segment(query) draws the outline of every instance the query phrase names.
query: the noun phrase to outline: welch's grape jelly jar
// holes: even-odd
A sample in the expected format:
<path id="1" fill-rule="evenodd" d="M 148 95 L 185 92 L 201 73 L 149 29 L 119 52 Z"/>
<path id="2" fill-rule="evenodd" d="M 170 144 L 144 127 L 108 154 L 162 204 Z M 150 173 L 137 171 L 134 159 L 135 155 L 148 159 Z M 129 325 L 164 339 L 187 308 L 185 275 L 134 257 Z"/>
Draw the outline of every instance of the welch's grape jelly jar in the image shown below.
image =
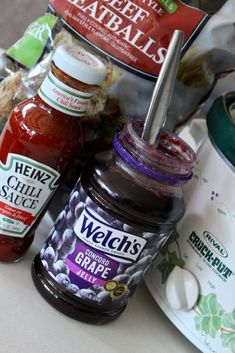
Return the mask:
<path id="1" fill-rule="evenodd" d="M 191 178 L 195 159 L 194 152 L 179 138 L 167 133 L 162 134 L 158 147 L 148 144 L 140 138 L 144 123 L 137 121 L 130 121 L 119 134 L 115 135 L 113 151 L 97 154 L 82 174 L 71 194 L 65 209 L 60 213 L 46 243 L 33 261 L 32 273 L 35 284 L 39 291 L 47 301 L 60 311 L 76 319 L 91 323 L 100 324 L 115 318 L 122 313 L 139 283 L 161 247 L 169 237 L 177 222 L 182 216 L 185 208 L 181 186 Z"/>

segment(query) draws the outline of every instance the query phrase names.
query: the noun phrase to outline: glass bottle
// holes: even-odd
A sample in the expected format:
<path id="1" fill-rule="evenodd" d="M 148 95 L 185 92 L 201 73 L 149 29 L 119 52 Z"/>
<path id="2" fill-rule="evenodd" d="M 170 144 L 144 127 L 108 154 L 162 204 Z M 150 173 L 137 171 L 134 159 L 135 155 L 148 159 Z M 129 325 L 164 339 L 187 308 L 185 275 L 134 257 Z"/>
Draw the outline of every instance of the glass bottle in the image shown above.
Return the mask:
<path id="1" fill-rule="evenodd" d="M 67 172 L 73 161 L 80 151 L 83 143 L 81 117 L 85 113 L 88 102 L 91 98 L 96 86 L 102 82 L 106 74 L 105 65 L 96 57 L 79 46 L 60 46 L 55 52 L 50 71 L 45 79 L 36 95 L 18 104 L 11 113 L 0 138 L 0 261 L 19 261 L 32 243 L 34 232 L 49 200 Z"/>
<path id="2" fill-rule="evenodd" d="M 45 299 L 60 311 L 76 319 L 86 322 L 100 324 L 115 318 L 122 313 L 139 283 L 161 247 L 169 237 L 177 222 L 182 216 L 185 208 L 181 186 L 191 178 L 195 159 L 194 152 L 181 140 L 177 137 L 167 133 L 163 133 L 158 147 L 148 144 L 140 138 L 143 127 L 143 123 L 139 121 L 129 121 L 121 133 L 115 136 L 113 151 L 97 155 L 82 174 L 71 194 L 65 209 L 59 214 L 54 226 L 46 243 L 41 251 L 34 260 L 32 267 L 32 274 L 36 286 Z"/>

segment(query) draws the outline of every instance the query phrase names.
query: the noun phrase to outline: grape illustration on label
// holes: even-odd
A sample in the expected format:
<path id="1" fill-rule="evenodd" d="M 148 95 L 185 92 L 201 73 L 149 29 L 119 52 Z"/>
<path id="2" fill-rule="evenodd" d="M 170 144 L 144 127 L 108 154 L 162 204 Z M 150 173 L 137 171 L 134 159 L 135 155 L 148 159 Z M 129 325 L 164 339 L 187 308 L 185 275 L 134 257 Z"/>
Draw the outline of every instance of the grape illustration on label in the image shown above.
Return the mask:
<path id="1" fill-rule="evenodd" d="M 73 294 L 80 298 L 99 304 L 124 305 L 133 292 L 140 281 L 151 262 L 154 254 L 151 245 L 154 241 L 155 233 L 149 233 L 139 234 L 136 229 L 115 219 L 91 200 L 79 183 L 71 194 L 68 204 L 64 210 L 60 213 L 51 232 L 48 240 L 40 254 L 41 260 L 45 269 L 51 276 L 55 280 L 68 292 Z"/>

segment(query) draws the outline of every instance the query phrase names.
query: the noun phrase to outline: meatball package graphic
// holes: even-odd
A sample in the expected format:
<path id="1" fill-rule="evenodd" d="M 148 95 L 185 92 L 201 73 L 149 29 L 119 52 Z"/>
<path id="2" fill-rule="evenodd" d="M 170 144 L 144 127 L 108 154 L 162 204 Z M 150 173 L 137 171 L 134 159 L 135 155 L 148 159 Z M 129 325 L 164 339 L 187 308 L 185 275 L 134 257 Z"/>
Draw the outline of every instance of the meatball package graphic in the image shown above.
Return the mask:
<path id="1" fill-rule="evenodd" d="M 86 0 L 82 1 L 78 0 L 55 1 L 53 0 L 49 2 L 49 6 L 61 16 L 66 25 L 70 26 L 77 33 L 91 44 L 96 46 L 100 50 L 108 54 L 115 60 L 128 67 L 131 71 L 135 70 L 148 76 L 156 77 L 163 62 L 166 53 L 170 38 L 175 28 L 184 30 L 185 36 L 185 44 L 189 41 L 194 33 L 202 23 L 206 16 L 203 12 L 185 5 L 179 1 L 163 1 L 159 2 L 147 1 L 125 1 L 109 0 L 103 1 Z M 184 17 L 185 23 L 181 22 Z"/>

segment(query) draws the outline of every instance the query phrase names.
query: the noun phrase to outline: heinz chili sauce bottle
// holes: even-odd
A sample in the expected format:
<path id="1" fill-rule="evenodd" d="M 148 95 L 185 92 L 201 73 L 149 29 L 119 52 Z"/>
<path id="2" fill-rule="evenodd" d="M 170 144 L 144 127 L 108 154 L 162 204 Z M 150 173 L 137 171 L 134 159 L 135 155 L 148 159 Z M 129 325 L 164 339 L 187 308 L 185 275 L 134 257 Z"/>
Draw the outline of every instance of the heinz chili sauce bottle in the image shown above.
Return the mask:
<path id="1" fill-rule="evenodd" d="M 71 194 L 67 204 L 58 217 L 46 243 L 33 262 L 32 270 L 33 278 L 37 288 L 47 301 L 59 310 L 75 319 L 98 324 L 111 320 L 121 314 L 157 253 L 170 235 L 176 224 L 183 215 L 185 206 L 181 186 L 192 177 L 192 169 L 195 163 L 195 154 L 184 142 L 175 136 L 166 133 L 162 134 L 158 148 L 145 142 L 141 137 L 143 123 L 138 121 L 131 122 L 114 138 L 114 149 L 112 153 L 97 154 L 92 163 L 85 169 Z"/>
<path id="2" fill-rule="evenodd" d="M 33 239 L 35 229 L 48 202 L 74 159 L 79 153 L 83 145 L 81 118 L 84 113 L 96 87 L 104 80 L 106 73 L 105 65 L 96 57 L 79 46 L 61 46 L 55 51 L 50 71 L 35 96 L 18 104 L 11 113 L 8 121 L 0 137 L 0 261 L 18 261 L 28 249 Z"/>

